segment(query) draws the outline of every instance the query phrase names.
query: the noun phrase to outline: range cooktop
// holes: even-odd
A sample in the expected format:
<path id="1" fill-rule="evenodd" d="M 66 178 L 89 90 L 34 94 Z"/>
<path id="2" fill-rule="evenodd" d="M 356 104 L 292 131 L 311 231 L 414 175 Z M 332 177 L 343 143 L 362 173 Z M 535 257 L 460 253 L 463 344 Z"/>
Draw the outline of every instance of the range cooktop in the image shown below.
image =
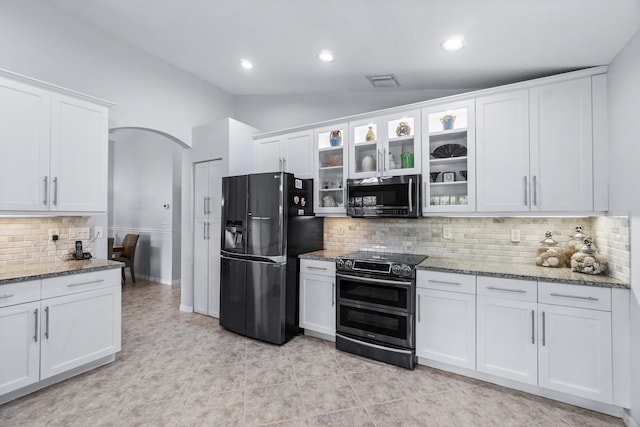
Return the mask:
<path id="1" fill-rule="evenodd" d="M 353 260 L 374 262 L 378 261 L 382 263 L 392 263 L 405 264 L 414 267 L 422 262 L 428 256 L 423 254 L 416 254 L 398 253 L 388 252 L 366 251 L 356 251 L 337 258 L 340 259 L 349 259 Z"/>

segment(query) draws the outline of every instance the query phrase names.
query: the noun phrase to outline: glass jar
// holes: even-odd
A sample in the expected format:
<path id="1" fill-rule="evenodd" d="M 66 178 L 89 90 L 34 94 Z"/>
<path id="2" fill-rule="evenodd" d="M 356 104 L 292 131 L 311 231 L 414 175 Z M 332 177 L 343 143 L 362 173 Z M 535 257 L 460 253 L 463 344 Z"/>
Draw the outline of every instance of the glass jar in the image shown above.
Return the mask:
<path id="1" fill-rule="evenodd" d="M 583 242 L 583 245 L 578 252 L 574 253 L 571 258 L 571 267 L 572 271 L 593 275 L 606 273 L 608 269 L 608 261 L 606 257 L 598 252 L 593 244 L 593 241 L 591 237 L 586 237 Z"/>
<path id="2" fill-rule="evenodd" d="M 584 230 L 582 225 L 577 225 L 575 228 L 575 233 L 570 239 L 567 243 L 565 248 L 566 266 L 571 268 L 571 258 L 573 254 L 579 251 L 584 244 L 584 240 L 587 236 L 583 232 Z"/>
<path id="3" fill-rule="evenodd" d="M 547 231 L 545 234 L 545 238 L 541 241 L 537 251 L 537 254 L 535 259 L 536 265 L 546 267 L 563 267 L 565 264 L 565 254 L 564 250 L 552 237 L 551 231 Z"/>

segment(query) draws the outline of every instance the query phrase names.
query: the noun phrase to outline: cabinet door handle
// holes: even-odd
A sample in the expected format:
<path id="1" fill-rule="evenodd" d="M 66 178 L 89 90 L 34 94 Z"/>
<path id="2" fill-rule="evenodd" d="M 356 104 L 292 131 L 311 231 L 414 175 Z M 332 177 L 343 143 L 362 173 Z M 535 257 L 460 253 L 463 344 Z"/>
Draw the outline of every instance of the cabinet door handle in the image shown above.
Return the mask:
<path id="1" fill-rule="evenodd" d="M 527 176 L 524 176 L 524 205 L 527 206 L 528 206 L 528 180 Z"/>
<path id="2" fill-rule="evenodd" d="M 533 310 L 531 310 L 531 340 L 532 344 L 535 344 L 535 311 Z"/>
<path id="3" fill-rule="evenodd" d="M 283 172 L 286 172 L 286 160 L 288 159 L 284 158 L 283 159 Z"/>
<path id="4" fill-rule="evenodd" d="M 533 179 L 532 185 L 533 201 L 533 205 L 536 206 L 537 206 L 537 178 L 534 174 Z"/>
<path id="5" fill-rule="evenodd" d="M 53 179 L 54 185 L 54 198 L 53 203 L 56 207 L 58 204 L 58 177 L 54 177 L 54 181 Z"/>
<path id="6" fill-rule="evenodd" d="M 45 205 L 45 207 L 48 203 L 48 176 L 45 176 L 44 179 L 44 196 L 43 205 Z"/>
<path id="7" fill-rule="evenodd" d="M 516 289 L 503 288 L 499 287 L 488 286 L 487 289 L 492 290 L 509 292 L 516 293 L 523 293 L 523 294 L 527 292 L 526 290 Z"/>
<path id="8" fill-rule="evenodd" d="M 389 165 L 387 159 L 388 158 L 387 154 L 387 150 L 385 147 L 383 150 L 383 161 L 382 165 L 383 171 L 389 171 Z"/>
<path id="9" fill-rule="evenodd" d="M 336 286 L 335 282 L 332 282 L 332 306 L 335 306 L 336 290 Z"/>
<path id="10" fill-rule="evenodd" d="M 585 297 L 583 296 L 572 295 L 566 294 L 550 293 L 551 296 L 558 297 L 562 297 L 569 298 L 586 300 L 593 301 L 598 301 L 599 299 L 594 297 L 588 296 Z"/>
<path id="11" fill-rule="evenodd" d="M 427 182 L 424 182 L 423 185 L 424 188 L 423 193 L 424 202 L 423 202 L 426 209 L 429 206 L 427 202 Z"/>
<path id="12" fill-rule="evenodd" d="M 73 287 L 91 284 L 104 282 L 104 279 L 101 279 L 97 280 L 91 281 L 76 283 L 66 285 L 69 287 Z"/>
<path id="13" fill-rule="evenodd" d="M 381 155 L 381 153 L 379 149 L 377 151 L 377 170 L 378 172 L 382 172 L 382 167 L 380 159 Z"/>
<path id="14" fill-rule="evenodd" d="M 321 270 L 325 271 L 328 269 L 324 267 L 308 266 L 305 268 L 310 269 L 317 270 Z"/>
<path id="15" fill-rule="evenodd" d="M 461 283 L 455 282 L 451 282 L 435 280 L 429 279 L 428 281 L 429 283 L 440 284 L 457 286 L 461 286 Z"/>
<path id="16" fill-rule="evenodd" d="M 545 346 L 546 344 L 546 336 L 545 317 L 545 313 L 543 310 L 542 315 L 542 345 Z"/>
<path id="17" fill-rule="evenodd" d="M 49 307 L 46 307 L 45 310 L 45 334 L 44 334 L 46 339 L 49 339 Z"/>
<path id="18" fill-rule="evenodd" d="M 421 320 L 421 296 L 419 293 L 417 296 L 418 298 L 418 302 L 417 300 L 418 305 L 417 309 L 418 313 L 418 318 L 417 320 L 419 324 Z"/>
<path id="19" fill-rule="evenodd" d="M 0 299 L 6 299 L 10 298 L 14 296 L 14 294 L 4 294 L 6 295 L 2 295 L 1 294 Z"/>
<path id="20" fill-rule="evenodd" d="M 207 222 L 207 240 L 210 240 L 211 238 L 210 229 L 211 223 L 209 222 Z"/>
<path id="21" fill-rule="evenodd" d="M 412 195 L 413 179 L 409 177 L 408 197 L 409 203 L 409 212 L 413 212 L 412 203 L 413 205 L 412 199 Z"/>
<path id="22" fill-rule="evenodd" d="M 35 323 L 34 340 L 36 343 L 38 340 L 38 309 L 35 309 L 34 313 L 35 319 Z"/>

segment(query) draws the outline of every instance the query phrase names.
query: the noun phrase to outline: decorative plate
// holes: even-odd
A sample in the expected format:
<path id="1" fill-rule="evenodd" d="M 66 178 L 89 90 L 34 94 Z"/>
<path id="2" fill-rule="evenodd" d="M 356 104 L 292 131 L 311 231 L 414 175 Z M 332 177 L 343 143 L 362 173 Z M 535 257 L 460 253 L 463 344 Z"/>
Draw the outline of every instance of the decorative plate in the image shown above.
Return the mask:
<path id="1" fill-rule="evenodd" d="M 434 150 L 432 154 L 434 158 L 445 158 L 465 156 L 467 155 L 467 149 L 465 146 L 458 144 L 445 144 L 438 147 Z"/>

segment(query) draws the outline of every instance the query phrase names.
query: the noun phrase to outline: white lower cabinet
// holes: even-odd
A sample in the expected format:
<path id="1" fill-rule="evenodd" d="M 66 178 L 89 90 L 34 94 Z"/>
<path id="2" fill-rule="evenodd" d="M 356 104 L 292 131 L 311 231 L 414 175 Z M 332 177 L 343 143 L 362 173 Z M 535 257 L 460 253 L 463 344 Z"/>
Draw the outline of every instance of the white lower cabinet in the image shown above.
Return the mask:
<path id="1" fill-rule="evenodd" d="M 300 319 L 299 326 L 305 330 L 314 331 L 328 336 L 335 337 L 336 327 L 336 298 L 335 263 L 328 261 L 311 260 L 303 259 L 300 262 Z"/>
<path id="2" fill-rule="evenodd" d="M 475 328 L 476 314 L 475 276 L 447 273 L 432 272 L 420 270 L 417 274 L 416 342 L 416 353 L 418 357 L 445 363 L 470 369 L 476 369 L 476 332 Z"/>
<path id="3" fill-rule="evenodd" d="M 105 270 L 0 286 L 0 374 L 0 402 L 7 400 L 3 395 L 114 354 L 121 349 L 121 286 L 119 269 Z"/>

